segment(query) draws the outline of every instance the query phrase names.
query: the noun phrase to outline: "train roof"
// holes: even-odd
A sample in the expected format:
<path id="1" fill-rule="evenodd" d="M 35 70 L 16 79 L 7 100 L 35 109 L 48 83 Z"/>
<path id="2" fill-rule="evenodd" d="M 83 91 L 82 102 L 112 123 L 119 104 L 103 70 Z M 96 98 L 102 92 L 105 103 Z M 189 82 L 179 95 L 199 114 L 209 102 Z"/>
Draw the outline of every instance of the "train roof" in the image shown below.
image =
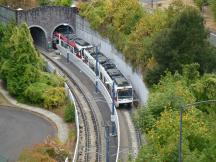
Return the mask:
<path id="1" fill-rule="evenodd" d="M 118 86 L 130 86 L 130 85 L 126 78 L 122 75 L 120 76 L 114 77 L 113 79 Z"/>
<path id="2" fill-rule="evenodd" d="M 100 64 L 103 64 L 107 62 L 108 58 L 107 57 L 102 54 L 104 53 L 98 52 L 98 60 Z M 95 51 L 94 53 L 91 53 L 91 55 L 94 59 L 95 58 L 96 61 L 96 55 Z"/>
<path id="3" fill-rule="evenodd" d="M 75 34 L 67 34 L 66 37 L 70 39 L 68 40 L 74 40 L 78 38 Z"/>
<path id="4" fill-rule="evenodd" d="M 93 52 L 89 54 L 91 55 L 91 56 L 95 58 L 96 58 L 96 54 L 97 53 Z M 98 56 L 102 56 L 103 55 L 104 57 L 103 53 L 99 52 L 98 51 Z"/>
<path id="5" fill-rule="evenodd" d="M 121 76 L 122 75 L 120 71 L 116 68 L 111 68 L 113 69 L 107 69 L 107 71 L 108 75 L 112 78 L 115 76 Z"/>
<path id="6" fill-rule="evenodd" d="M 115 68 L 108 69 L 106 70 L 108 74 L 115 82 L 118 86 L 129 86 L 130 84 L 120 71 L 115 67 Z"/>
<path id="7" fill-rule="evenodd" d="M 106 62 L 101 65 L 104 67 L 107 71 L 107 69 L 111 69 L 116 68 L 116 66 L 111 60 L 107 60 Z"/>
<path id="8" fill-rule="evenodd" d="M 82 39 L 78 38 L 74 39 L 75 42 L 81 46 L 89 46 L 90 44 Z"/>
<path id="9" fill-rule="evenodd" d="M 101 65 L 105 68 L 107 73 L 115 82 L 118 86 L 130 86 L 130 84 L 120 71 L 118 70 L 115 64 L 102 53 L 100 52 L 98 52 L 98 60 Z M 87 49 L 91 56 L 96 59 L 96 53 L 91 51 L 94 51 L 91 49 Z"/>
<path id="10" fill-rule="evenodd" d="M 99 58 L 98 59 L 99 63 L 103 64 L 104 63 L 106 62 L 108 58 L 102 55 L 101 55 L 97 57 Z"/>

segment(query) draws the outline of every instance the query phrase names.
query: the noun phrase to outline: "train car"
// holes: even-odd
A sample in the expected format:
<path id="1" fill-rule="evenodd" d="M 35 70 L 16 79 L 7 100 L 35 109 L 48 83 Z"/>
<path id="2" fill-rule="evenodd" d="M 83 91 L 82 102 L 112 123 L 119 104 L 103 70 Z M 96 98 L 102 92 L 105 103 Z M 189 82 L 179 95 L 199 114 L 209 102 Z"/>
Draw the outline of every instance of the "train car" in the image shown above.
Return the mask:
<path id="1" fill-rule="evenodd" d="M 113 82 L 115 82 L 114 86 L 115 94 L 115 103 L 116 107 L 119 107 L 119 105 L 124 104 L 131 104 L 133 101 L 133 91 L 132 86 L 123 75 L 117 68 L 115 64 L 109 59 L 100 52 L 98 52 L 99 72 L 99 77 L 100 79 L 106 87 L 111 96 L 112 94 Z M 87 60 L 89 67 L 94 71 L 95 71 L 96 65 L 96 53 L 91 49 L 89 50 L 84 50 L 84 54 Z"/>
<path id="2" fill-rule="evenodd" d="M 72 48 L 76 48 L 76 44 L 74 40 L 72 40 L 68 39 L 68 37 L 58 32 L 55 32 L 54 35 L 53 42 L 55 42 L 55 45 L 52 46 L 56 47 L 53 49 L 57 49 L 56 43 L 57 44 L 62 43 L 60 44 L 66 48 L 69 48 L 69 46 L 72 50 Z"/>
<path id="3" fill-rule="evenodd" d="M 74 35 L 66 35 L 68 36 L 62 35 L 57 33 L 56 35 L 59 39 L 58 46 L 60 51 L 63 50 L 67 50 L 68 48 L 72 48 L 71 51 L 72 54 L 75 54 L 81 59 L 94 71 L 96 70 L 96 57 L 98 57 L 98 61 L 99 65 L 98 67 L 99 73 L 99 77 L 112 97 L 113 82 L 115 83 L 114 86 L 115 95 L 114 98 L 115 102 L 115 106 L 118 107 L 122 104 L 132 104 L 133 102 L 133 90 L 132 86 L 123 75 L 117 68 L 115 64 L 102 53 L 98 51 L 97 55 L 96 55 L 94 47 L 87 42 L 83 40 L 78 38 Z M 79 53 L 80 57 L 76 54 Z"/>
<path id="4" fill-rule="evenodd" d="M 56 45 L 57 43 L 58 44 L 62 47 L 69 49 L 71 53 L 72 53 L 81 59 L 83 59 L 82 50 L 81 52 L 82 48 L 82 47 L 79 46 L 81 45 L 77 45 L 76 41 L 80 39 L 76 36 L 77 35 L 71 33 L 67 34 L 64 34 L 56 32 L 54 34 L 54 38 L 53 38 L 56 43 L 56 44 L 54 46 L 53 44 L 54 49 L 57 49 L 57 46 Z"/>

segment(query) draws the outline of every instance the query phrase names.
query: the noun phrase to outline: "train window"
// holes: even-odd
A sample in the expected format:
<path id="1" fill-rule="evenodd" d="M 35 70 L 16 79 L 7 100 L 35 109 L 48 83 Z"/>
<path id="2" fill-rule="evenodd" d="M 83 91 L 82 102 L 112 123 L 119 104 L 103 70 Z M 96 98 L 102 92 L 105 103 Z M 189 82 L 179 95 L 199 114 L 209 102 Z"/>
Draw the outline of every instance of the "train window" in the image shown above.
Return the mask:
<path id="1" fill-rule="evenodd" d="M 74 46 L 74 52 L 76 53 L 80 51 L 75 47 Z"/>
<path id="2" fill-rule="evenodd" d="M 84 62 L 87 63 L 88 63 L 88 57 L 86 56 L 84 56 Z"/>
<path id="3" fill-rule="evenodd" d="M 105 84 L 107 85 L 107 89 L 110 94 L 110 85 L 109 84 Z"/>
<path id="4" fill-rule="evenodd" d="M 64 47 L 64 43 L 65 42 L 61 41 L 61 46 Z"/>
<path id="5" fill-rule="evenodd" d="M 132 98 L 133 93 L 132 92 L 132 88 L 127 88 L 129 89 L 119 89 L 118 92 L 118 97 L 119 99 Z"/>
<path id="6" fill-rule="evenodd" d="M 59 39 L 57 39 L 56 42 L 56 44 L 59 44 Z"/>
<path id="7" fill-rule="evenodd" d="M 100 74 L 100 79 L 102 80 L 103 77 L 101 71 Z"/>
<path id="8" fill-rule="evenodd" d="M 64 47 L 67 48 L 68 48 L 68 45 L 65 43 L 64 42 Z"/>
<path id="9" fill-rule="evenodd" d="M 104 83 L 106 83 L 106 80 L 104 76 Z"/>

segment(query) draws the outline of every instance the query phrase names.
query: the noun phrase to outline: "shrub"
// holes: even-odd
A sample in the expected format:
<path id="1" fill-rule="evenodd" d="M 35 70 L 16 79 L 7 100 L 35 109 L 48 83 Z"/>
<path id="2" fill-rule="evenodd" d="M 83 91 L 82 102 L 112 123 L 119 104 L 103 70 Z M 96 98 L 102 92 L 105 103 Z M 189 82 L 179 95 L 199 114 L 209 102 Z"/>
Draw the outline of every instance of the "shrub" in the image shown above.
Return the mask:
<path id="1" fill-rule="evenodd" d="M 51 158 L 47 155 L 44 155 L 41 153 L 27 150 L 26 151 L 22 153 L 19 159 L 19 162 L 55 162 L 55 160 Z"/>
<path id="2" fill-rule="evenodd" d="M 44 107 L 47 109 L 53 109 L 58 107 L 64 105 L 66 97 L 65 91 L 64 88 L 58 87 L 52 88 L 54 87 L 50 88 L 44 92 L 43 96 L 44 98 Z"/>
<path id="3" fill-rule="evenodd" d="M 75 109 L 74 104 L 71 104 L 71 103 L 67 105 L 64 111 L 64 120 L 67 122 L 74 122 L 75 120 Z"/>
<path id="4" fill-rule="evenodd" d="M 41 72 L 40 75 L 39 81 L 43 83 L 45 83 L 51 86 L 58 87 L 63 87 L 64 85 L 64 80 L 63 78 L 58 76 L 55 74 L 53 74 L 45 72 Z"/>
<path id="5" fill-rule="evenodd" d="M 66 157 L 70 156 L 69 155 L 69 150 L 63 145 L 56 140 L 54 139 L 50 139 L 48 138 L 44 143 L 36 145 L 31 149 L 28 149 L 24 150 L 19 159 L 19 162 L 57 162 L 64 162 Z"/>
<path id="6" fill-rule="evenodd" d="M 30 102 L 36 104 L 42 104 L 44 101 L 44 97 L 43 95 L 45 91 L 49 88 L 51 87 L 45 83 L 44 83 L 37 82 L 32 84 L 25 90 L 24 94 L 25 98 L 26 99 Z"/>

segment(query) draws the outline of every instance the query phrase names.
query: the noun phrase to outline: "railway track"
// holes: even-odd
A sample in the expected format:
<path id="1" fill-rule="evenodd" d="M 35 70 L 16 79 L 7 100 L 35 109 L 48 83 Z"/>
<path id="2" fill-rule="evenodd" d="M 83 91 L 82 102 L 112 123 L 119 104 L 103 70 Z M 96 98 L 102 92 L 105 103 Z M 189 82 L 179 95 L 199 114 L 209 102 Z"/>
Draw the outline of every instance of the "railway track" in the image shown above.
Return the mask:
<path id="1" fill-rule="evenodd" d="M 68 83 L 69 87 L 73 93 L 74 96 L 76 101 L 76 105 L 78 110 L 80 126 L 80 135 L 79 146 L 78 157 L 77 162 L 98 162 L 102 161 L 101 158 L 101 140 L 98 121 L 95 112 L 91 103 L 87 96 L 86 96 L 84 91 L 77 84 L 70 75 L 66 72 L 51 59 L 42 53 L 44 52 L 40 50 L 44 57 L 50 61 L 63 72 L 65 76 L 69 79 Z"/>

